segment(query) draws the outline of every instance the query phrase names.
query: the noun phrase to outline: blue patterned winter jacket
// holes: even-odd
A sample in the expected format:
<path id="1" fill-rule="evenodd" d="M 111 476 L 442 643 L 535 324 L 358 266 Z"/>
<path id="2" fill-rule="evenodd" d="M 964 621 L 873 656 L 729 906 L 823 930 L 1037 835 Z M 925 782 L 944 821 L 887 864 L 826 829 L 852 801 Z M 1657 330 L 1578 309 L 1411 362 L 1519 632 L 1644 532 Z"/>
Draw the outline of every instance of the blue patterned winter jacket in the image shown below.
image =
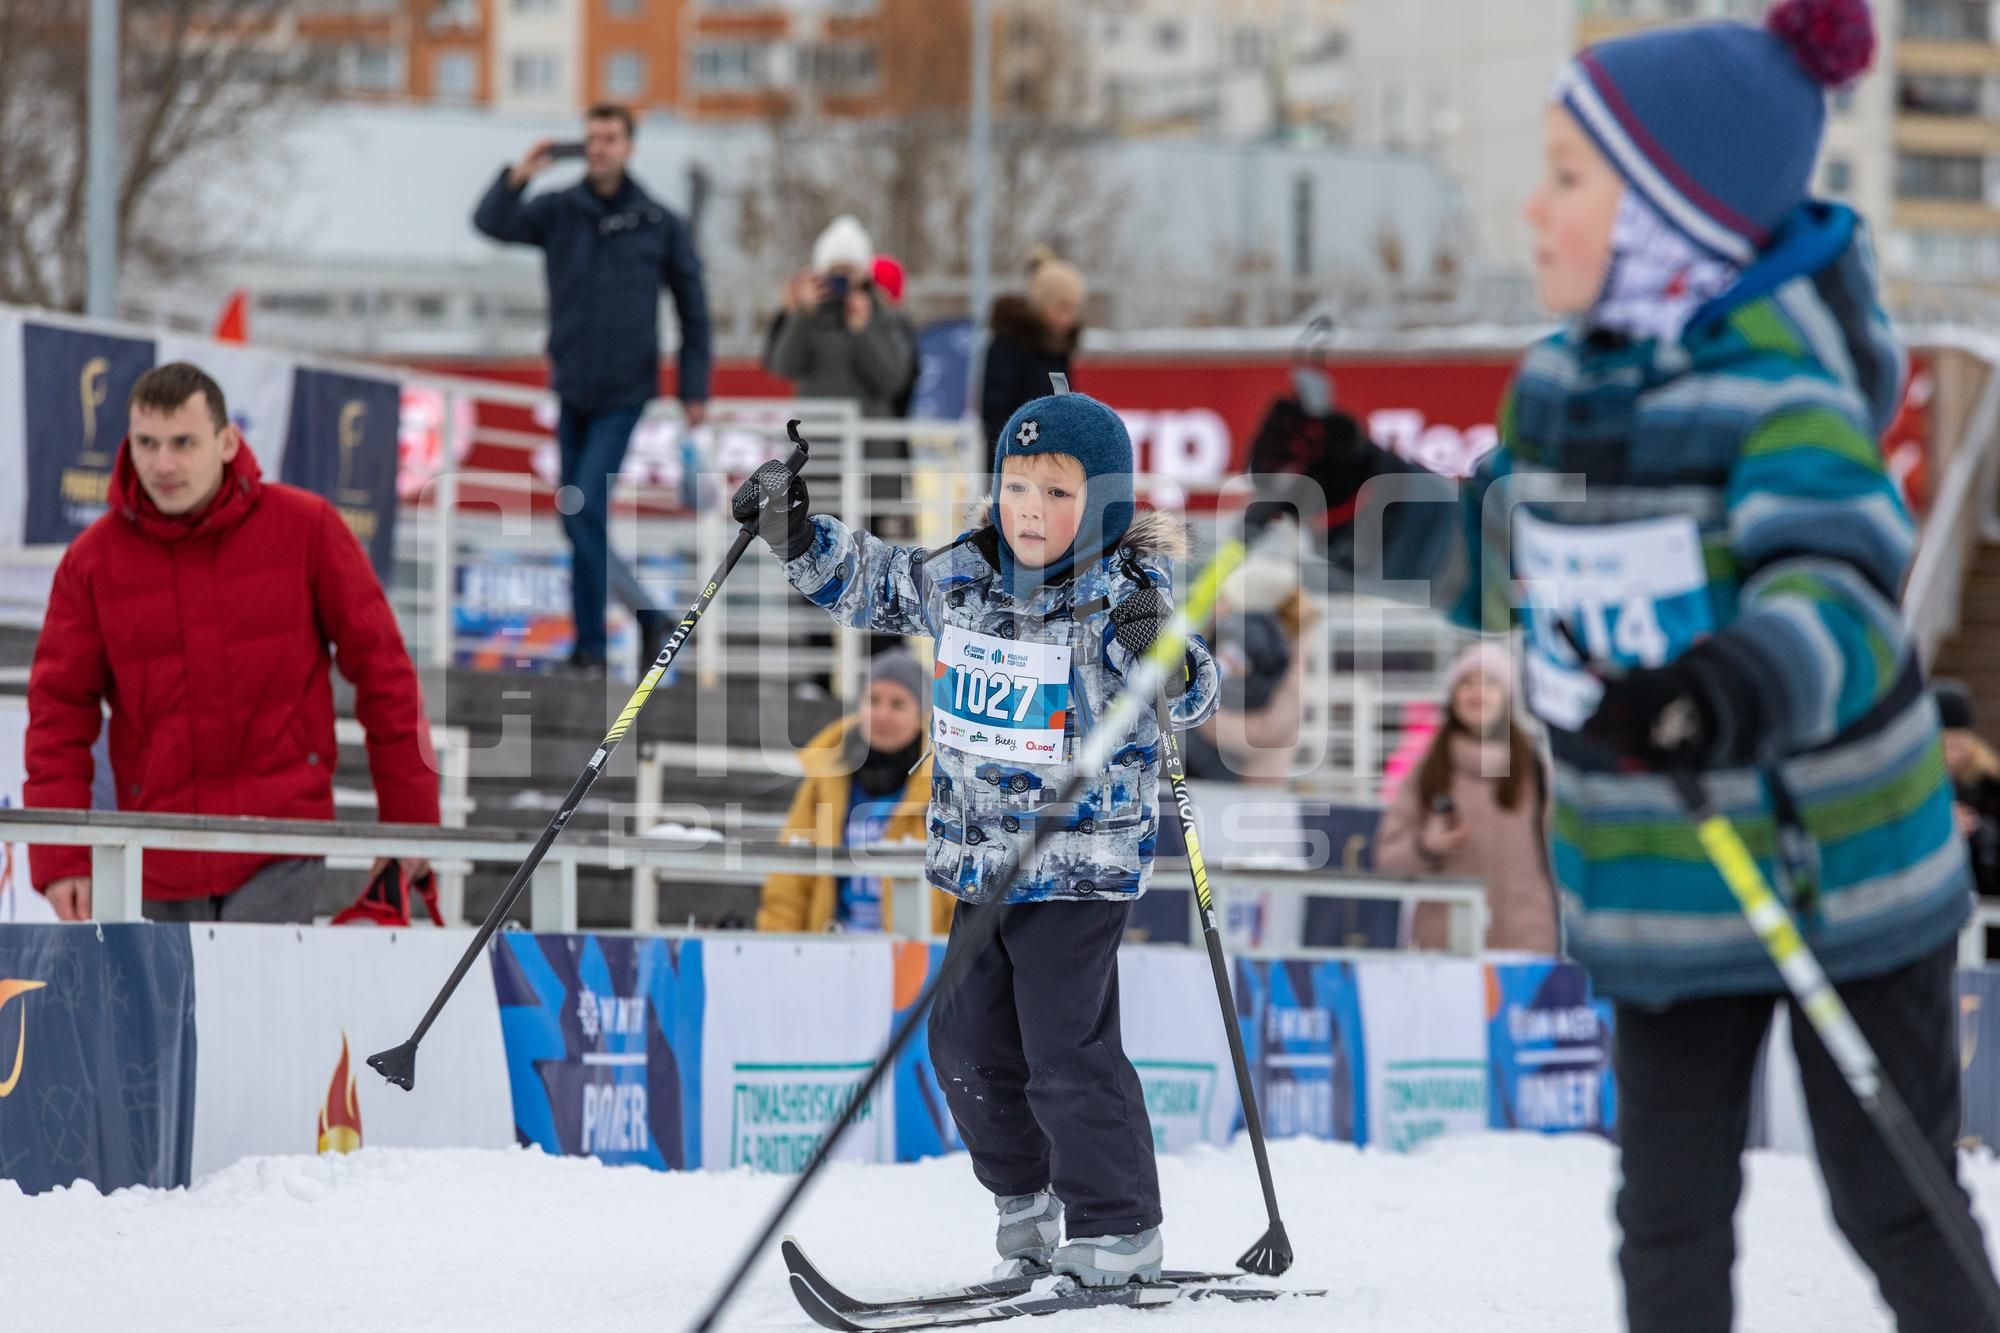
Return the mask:
<path id="1" fill-rule="evenodd" d="M 1043 587 L 1022 603 L 1006 592 L 996 562 L 999 533 L 983 526 L 936 550 L 892 546 L 826 515 L 815 516 L 813 545 L 783 567 L 792 585 L 842 625 L 888 634 L 941 637 L 948 625 L 992 636 L 1071 646 L 1070 707 L 1063 724 L 1066 761 L 1120 689 L 1134 659 L 1113 637 L 1109 610 L 1143 586 L 1171 590 L 1171 559 L 1184 553 L 1186 535 L 1177 521 L 1149 512 L 1137 515 L 1119 546 L 1067 582 Z M 1037 826 L 1049 820 L 1056 826 L 1007 901 L 1134 898 L 1146 890 L 1154 858 L 1161 751 L 1157 710 L 1148 706 L 1074 806 L 1058 809 L 1051 799 L 1069 775 L 1068 765 L 1015 764 L 936 745 L 928 817 L 927 880 L 968 903 L 986 900 Z M 1205 645 L 1191 641 L 1194 676 L 1170 708 L 1176 727 L 1197 726 L 1213 712 L 1219 694 L 1215 667 Z"/>

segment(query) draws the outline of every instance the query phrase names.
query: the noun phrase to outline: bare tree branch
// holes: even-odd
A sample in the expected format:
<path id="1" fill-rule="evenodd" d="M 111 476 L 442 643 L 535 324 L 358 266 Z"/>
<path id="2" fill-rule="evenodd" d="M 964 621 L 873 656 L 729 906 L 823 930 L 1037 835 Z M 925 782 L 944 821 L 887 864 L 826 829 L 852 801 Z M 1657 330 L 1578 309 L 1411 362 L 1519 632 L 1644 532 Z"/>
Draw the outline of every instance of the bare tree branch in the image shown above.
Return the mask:
<path id="1" fill-rule="evenodd" d="M 176 195 L 175 181 L 220 162 L 250 163 L 277 137 L 270 131 L 288 113 L 317 103 L 329 88 L 327 54 L 295 41 L 294 30 L 305 0 L 122 0 L 120 42 L 120 186 L 116 209 L 122 262 L 165 278 L 184 276 L 218 256 L 218 245 L 191 211 L 160 204 Z M 78 309 L 84 295 L 88 144 L 88 8 L 74 0 L 0 0 L 0 207 L 0 300 Z"/>

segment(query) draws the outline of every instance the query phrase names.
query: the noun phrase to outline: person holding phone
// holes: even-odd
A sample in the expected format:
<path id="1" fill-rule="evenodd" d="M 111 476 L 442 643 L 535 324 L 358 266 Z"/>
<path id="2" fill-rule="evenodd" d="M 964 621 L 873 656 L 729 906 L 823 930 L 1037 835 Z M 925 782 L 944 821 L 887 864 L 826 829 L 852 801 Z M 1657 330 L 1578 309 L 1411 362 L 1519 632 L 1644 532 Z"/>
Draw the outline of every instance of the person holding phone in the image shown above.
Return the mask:
<path id="1" fill-rule="evenodd" d="M 1444 717 L 1421 764 L 1406 776 L 1384 815 L 1373 846 L 1376 868 L 1397 875 L 1439 874 L 1484 881 L 1490 916 L 1488 947 L 1555 955 L 1559 950 L 1556 902 L 1546 851 L 1547 787 L 1541 756 L 1511 715 L 1512 673 L 1508 653 L 1496 644 L 1480 643 L 1457 658 L 1448 671 Z M 1417 909 L 1412 927 L 1418 948 L 1443 948 L 1448 924 L 1444 906 L 1426 903 Z"/>
<path id="2" fill-rule="evenodd" d="M 608 589 L 635 611 L 641 630 L 641 668 L 658 654 L 672 619 L 652 606 L 630 569 L 608 547 L 609 494 L 646 403 L 660 393 L 659 288 L 664 285 L 673 297 L 680 326 L 677 390 L 689 426 L 699 425 L 706 415 L 712 360 L 710 319 L 702 270 L 687 223 L 649 194 L 627 170 L 633 147 L 634 118 L 623 106 L 604 104 L 590 108 L 582 141 L 540 141 L 492 183 L 473 214 L 475 228 L 499 242 L 538 246 L 544 253 L 550 320 L 551 383 L 560 403 L 558 438 L 562 489 L 557 502 L 573 549 L 572 599 L 576 638 L 570 666 L 583 674 L 603 674 L 608 642 L 605 615 Z M 586 176 L 573 186 L 527 196 L 529 184 L 557 160 L 582 158 Z"/>
<path id="3" fill-rule="evenodd" d="M 873 284 L 874 246 L 862 224 L 850 215 L 839 216 L 823 231 L 814 245 L 811 267 L 795 275 L 784 288 L 784 307 L 766 344 L 765 368 L 791 382 L 798 397 L 855 400 L 864 418 L 893 418 L 897 397 L 908 384 L 915 367 L 915 348 L 907 321 L 894 316 Z"/>

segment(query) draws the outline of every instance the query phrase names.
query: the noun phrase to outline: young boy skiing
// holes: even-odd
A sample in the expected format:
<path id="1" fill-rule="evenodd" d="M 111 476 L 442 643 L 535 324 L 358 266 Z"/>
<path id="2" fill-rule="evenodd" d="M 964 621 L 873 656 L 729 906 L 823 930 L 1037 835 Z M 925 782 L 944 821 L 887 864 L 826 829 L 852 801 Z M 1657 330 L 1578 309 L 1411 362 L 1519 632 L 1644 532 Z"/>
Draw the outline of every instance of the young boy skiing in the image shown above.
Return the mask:
<path id="1" fill-rule="evenodd" d="M 1145 645 L 1113 633 L 1113 612 L 1141 589 L 1170 590 L 1170 559 L 1184 552 L 1178 523 L 1156 514 L 1134 514 L 1132 444 L 1117 413 L 1082 394 L 1061 394 L 1030 401 L 1009 420 L 996 446 L 993 505 L 979 526 L 939 550 L 891 546 L 825 515 L 811 517 L 802 481 L 766 509 L 761 528 L 794 586 L 841 623 L 861 630 L 936 638 L 932 741 L 935 754 L 925 862 L 929 883 L 970 903 L 989 902 L 1037 828 L 1046 835 L 1038 856 L 1014 884 L 1000 932 L 939 1000 L 929 1022 L 932 1060 L 979 1180 L 996 1198 L 1002 1273 L 1051 1268 L 1090 1286 L 1156 1279 L 1162 1269 L 1161 1210 L 1152 1139 L 1139 1078 L 1121 1046 L 1116 957 L 1132 902 L 1147 888 L 1155 846 L 1161 722 L 1149 707 L 1073 807 L 1053 805 L 1075 745 L 1116 695 Z M 1218 683 L 1206 647 L 1192 640 L 1185 688 L 1171 704 L 1171 726 L 1194 727 L 1214 710 Z M 738 491 L 740 520 L 755 514 L 769 468 Z M 948 951 L 963 950 L 968 913 L 955 913 Z"/>
<path id="2" fill-rule="evenodd" d="M 1732 1326 L 1733 1228 L 1757 1054 L 1785 988 L 1662 774 L 1693 770 L 1780 891 L 1947 1173 L 1955 1176 L 1960 1094 L 1953 977 L 1955 936 L 1967 916 L 1969 882 L 1932 704 L 1896 605 L 1914 535 L 1877 443 L 1897 406 L 1903 362 L 1880 308 L 1865 228 L 1848 208 L 1807 198 L 1830 89 L 1860 74 L 1873 52 L 1873 27 L 1864 0 L 1786 0 L 1761 28 L 1727 23 L 1649 31 L 1587 49 L 1563 72 L 1546 118 L 1546 174 L 1528 204 L 1539 296 L 1572 322 L 1526 354 L 1500 413 L 1501 445 L 1459 497 L 1461 519 L 1429 502 L 1387 506 L 1381 568 L 1393 577 L 1435 571 L 1460 623 L 1497 630 L 1526 602 L 1526 694 L 1550 730 L 1555 778 L 1553 853 L 1571 951 L 1615 1004 L 1622 1180 L 1616 1200 L 1627 1317 L 1633 1333 L 1722 1333 Z M 1948 1246 L 1802 1014 L 1790 1026 L 1834 1220 L 1871 1270 L 1903 1333 L 1971 1333 L 1994 1328 Z M 1350 482 L 1408 469 L 1382 455 L 1357 456 Z M 1365 498 L 1375 508 L 1400 488 L 1382 481 Z"/>

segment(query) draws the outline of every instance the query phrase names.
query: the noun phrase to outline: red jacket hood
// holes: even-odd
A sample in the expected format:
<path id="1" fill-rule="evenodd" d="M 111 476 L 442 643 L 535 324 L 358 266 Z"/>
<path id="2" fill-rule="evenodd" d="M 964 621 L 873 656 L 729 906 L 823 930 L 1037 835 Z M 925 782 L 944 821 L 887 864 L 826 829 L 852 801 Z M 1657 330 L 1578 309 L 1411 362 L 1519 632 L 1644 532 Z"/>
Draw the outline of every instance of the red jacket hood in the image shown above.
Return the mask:
<path id="1" fill-rule="evenodd" d="M 108 493 L 110 508 L 149 537 L 164 542 L 178 542 L 225 532 L 237 526 L 255 506 L 263 488 L 261 468 L 247 441 L 240 441 L 236 456 L 225 464 L 221 488 L 201 512 L 191 517 L 173 517 L 161 513 L 144 488 L 131 461 L 129 436 L 119 447 Z"/>

